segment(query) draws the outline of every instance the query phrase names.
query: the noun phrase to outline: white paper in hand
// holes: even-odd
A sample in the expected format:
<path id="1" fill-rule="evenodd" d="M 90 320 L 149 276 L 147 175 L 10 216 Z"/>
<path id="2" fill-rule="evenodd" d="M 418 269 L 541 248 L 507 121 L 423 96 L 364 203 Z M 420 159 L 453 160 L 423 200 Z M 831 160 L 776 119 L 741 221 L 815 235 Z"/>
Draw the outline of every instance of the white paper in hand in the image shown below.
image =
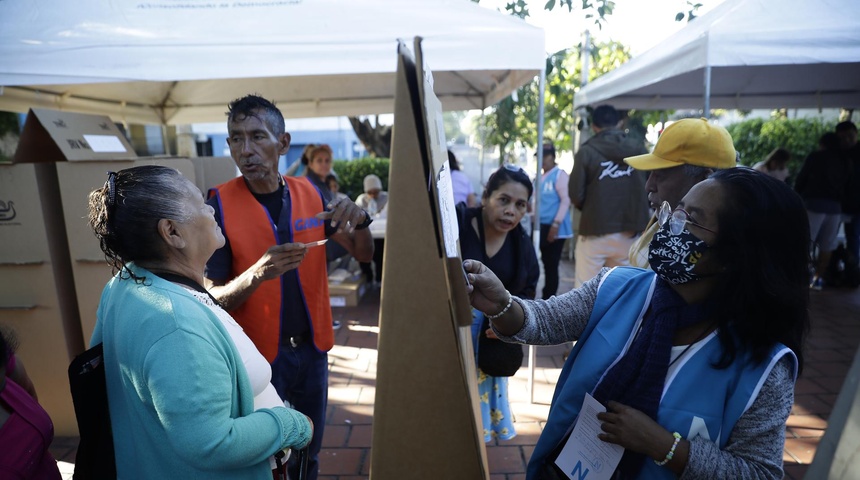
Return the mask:
<path id="1" fill-rule="evenodd" d="M 617 467 L 624 452 L 623 447 L 600 440 L 597 436 L 601 431 L 600 422 L 597 417 L 597 413 L 606 411 L 605 407 L 590 395 L 586 393 L 576 424 L 570 436 L 555 462 L 558 467 L 572 480 L 609 480 Z"/>

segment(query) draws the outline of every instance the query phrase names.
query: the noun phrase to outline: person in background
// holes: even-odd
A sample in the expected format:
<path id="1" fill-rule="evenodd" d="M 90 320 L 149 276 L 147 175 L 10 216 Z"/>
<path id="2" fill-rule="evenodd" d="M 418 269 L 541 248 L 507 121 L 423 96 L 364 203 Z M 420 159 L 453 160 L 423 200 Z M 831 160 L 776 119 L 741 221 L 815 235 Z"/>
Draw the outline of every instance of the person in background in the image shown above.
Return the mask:
<path id="1" fill-rule="evenodd" d="M 459 162 L 453 152 L 449 149 L 447 152 L 451 173 L 451 178 L 455 204 L 463 203 L 469 208 L 477 207 L 479 203 L 475 194 L 472 183 L 468 176 L 460 170 Z"/>
<path id="2" fill-rule="evenodd" d="M 32 382 L 27 374 L 22 362 L 15 356 L 17 343 L 11 331 L 0 327 L 0 446 L 0 478 L 46 480 L 58 480 L 62 478 L 55 459 L 50 455 L 49 448 L 54 436 L 53 425 L 47 412 L 39 405 Z"/>
<path id="3" fill-rule="evenodd" d="M 340 185 L 336 175 L 330 174 L 325 177 L 325 182 L 328 189 L 333 195 L 334 199 L 338 199 L 349 198 L 346 194 L 340 192 Z"/>
<path id="4" fill-rule="evenodd" d="M 358 196 L 356 200 L 356 204 L 374 218 L 386 217 L 386 208 L 388 204 L 388 196 L 387 192 L 383 190 L 383 186 L 380 178 L 374 174 L 368 174 L 363 180 L 364 193 Z M 375 276 L 370 263 L 371 262 L 360 262 L 360 267 L 368 283 L 377 286 L 381 284 L 382 270 L 383 266 L 384 238 L 373 238 L 374 248 L 373 260 L 375 271 Z"/>
<path id="5" fill-rule="evenodd" d="M 596 134 L 586 141 L 576 153 L 569 188 L 570 198 L 574 206 L 582 212 L 577 232 L 578 236 L 574 252 L 575 258 L 575 273 L 574 286 L 578 287 L 598 273 L 604 267 L 628 265 L 629 250 L 646 226 L 649 214 L 645 192 L 646 174 L 626 165 L 623 160 L 627 157 L 646 153 L 643 143 L 630 138 L 619 128 L 621 117 L 618 111 L 610 105 L 600 105 L 592 112 L 592 129 Z"/>
<path id="6" fill-rule="evenodd" d="M 334 197 L 327 185 L 325 180 L 332 172 L 332 151 L 329 145 L 325 144 L 319 144 L 310 149 L 308 153 L 308 161 L 307 168 L 304 173 L 311 183 L 321 191 L 326 202 L 332 201 Z"/>
<path id="7" fill-rule="evenodd" d="M 836 132 L 840 139 L 840 144 L 846 161 L 849 178 L 842 204 L 844 223 L 844 229 L 846 241 L 846 247 L 855 265 L 860 261 L 860 143 L 858 143 L 858 130 L 854 123 L 849 121 L 837 123 Z"/>
<path id="8" fill-rule="evenodd" d="M 844 159 L 837 133 L 827 132 L 819 140 L 819 150 L 811 153 L 804 162 L 795 182 L 795 189 L 803 199 L 807 209 L 811 239 L 818 248 L 818 255 L 812 265 L 813 273 L 810 283 L 810 288 L 820 290 L 825 286 L 824 277 L 832 252 L 836 249 L 838 231 L 842 218 L 841 204 L 845 195 L 849 174 L 848 165 Z"/>
<path id="9" fill-rule="evenodd" d="M 625 163 L 638 170 L 650 172 L 645 185 L 648 201 L 654 213 L 642 234 L 629 249 L 629 265 L 644 268 L 650 268 L 648 261 L 649 246 L 654 235 L 661 225 L 656 220 L 663 204 L 667 203 L 670 209 L 675 208 L 692 187 L 707 178 L 716 171 L 736 166 L 736 153 L 730 134 L 722 127 L 710 123 L 705 119 L 682 119 L 668 126 L 660 137 L 651 154 L 624 158 Z"/>
<path id="10" fill-rule="evenodd" d="M 526 479 L 555 479 L 554 462 L 570 428 L 582 418 L 581 405 L 588 394 L 608 409 L 587 420 L 600 424 L 599 440 L 625 448 L 614 478 L 631 479 L 680 478 L 689 479 L 782 479 L 786 421 L 792 409 L 796 376 L 803 370 L 803 342 L 809 329 L 807 273 L 809 230 L 803 201 L 785 183 L 748 168 L 735 168 L 718 171 L 694 186 L 665 218 L 650 244 L 651 271 L 630 267 L 605 268 L 579 288 L 542 302 L 512 297 L 492 271 L 476 260 L 465 260 L 472 306 L 492 317 L 491 327 L 502 340 L 547 346 L 577 340 L 559 377 L 548 418 L 528 464 Z"/>
<path id="11" fill-rule="evenodd" d="M 304 176 L 309 162 L 309 153 L 318 145 L 312 144 L 307 144 L 303 149 L 302 153 L 298 161 L 296 161 L 285 171 L 285 176 Z"/>
<path id="12" fill-rule="evenodd" d="M 785 181 L 789 175 L 787 164 L 791 157 L 790 151 L 780 147 L 773 150 L 769 153 L 765 159 L 755 164 L 752 168 L 763 173 L 765 173 L 781 181 Z"/>
<path id="13" fill-rule="evenodd" d="M 119 478 L 272 478 L 270 457 L 289 447 L 304 448 L 311 440 L 313 425 L 307 416 L 284 406 L 271 384 L 271 367 L 236 324 L 202 286 L 207 258 L 226 241 L 198 187 L 174 169 L 152 164 L 109 173 L 105 186 L 90 193 L 88 220 L 115 275 L 104 288 L 90 345 L 103 344 L 108 402 Z"/>
<path id="14" fill-rule="evenodd" d="M 520 225 L 520 221 L 529 209 L 533 187 L 528 175 L 519 167 L 506 166 L 491 174 L 483 194 L 480 207 L 465 209 L 460 219 L 460 243 L 462 258 L 479 260 L 495 272 L 507 290 L 521 298 L 534 299 L 540 271 L 530 234 Z M 478 385 L 485 443 L 495 437 L 505 441 L 516 436 L 508 399 L 508 378 L 489 376 L 478 367 Z M 473 341 L 479 356 L 478 339 L 482 329 L 490 339 L 498 341 L 481 312 L 473 309 Z"/>
<path id="15" fill-rule="evenodd" d="M 559 281 L 558 269 L 565 240 L 573 236 L 572 223 L 569 210 L 570 202 L 568 195 L 568 182 L 569 178 L 567 172 L 557 167 L 555 147 L 552 143 L 544 143 L 542 147 L 543 151 L 542 174 L 540 182 L 539 201 L 540 238 L 539 245 L 544 271 L 544 286 L 542 292 L 542 299 L 550 298 L 557 292 Z"/>
<path id="16" fill-rule="evenodd" d="M 227 140 L 233 158 L 242 176 L 211 189 L 207 204 L 215 208 L 215 217 L 226 238 L 225 245 L 213 254 L 206 265 L 206 280 L 212 294 L 238 322 L 273 368 L 272 382 L 281 397 L 310 418 L 316 427 L 309 447 L 308 480 L 316 480 L 319 469 L 319 454 L 324 429 L 328 386 L 328 352 L 334 344 L 333 320 L 329 298 L 325 250 L 304 244 L 328 239 L 341 245 L 359 261 L 369 261 L 373 254 L 372 238 L 367 228 L 373 218 L 347 198 L 325 202 L 321 191 L 306 178 L 281 176 L 278 172 L 279 157 L 288 151 L 291 136 L 285 129 L 283 115 L 273 103 L 259 96 L 249 95 L 230 103 L 227 124 L 229 135 Z M 297 478 L 299 467 L 292 456 L 289 467 L 290 478 Z"/>

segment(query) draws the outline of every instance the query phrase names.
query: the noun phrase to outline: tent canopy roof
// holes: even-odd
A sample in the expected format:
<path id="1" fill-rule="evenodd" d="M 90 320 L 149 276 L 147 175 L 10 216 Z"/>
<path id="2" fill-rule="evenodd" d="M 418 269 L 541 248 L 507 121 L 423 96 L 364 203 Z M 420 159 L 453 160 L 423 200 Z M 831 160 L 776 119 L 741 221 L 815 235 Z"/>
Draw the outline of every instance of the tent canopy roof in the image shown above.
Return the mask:
<path id="1" fill-rule="evenodd" d="M 660 44 L 582 88 L 575 96 L 576 106 L 610 103 L 619 108 L 662 109 L 695 108 L 704 106 L 706 68 L 710 66 L 710 107 L 746 109 L 758 108 L 845 107 L 860 107 L 860 2 L 852 0 L 726 0 L 722 5 L 693 21 Z"/>
<path id="2" fill-rule="evenodd" d="M 73 2 L 57 2 L 46 0 L 5 0 L 0 3 L 0 110 L 19 111 L 40 107 L 111 115 L 114 120 L 138 123 L 181 124 L 224 120 L 227 102 L 252 92 L 274 100 L 289 118 L 386 113 L 393 112 L 397 41 L 419 36 L 434 79 L 435 92 L 446 110 L 485 109 L 534 77 L 544 65 L 544 32 L 518 19 L 479 6 L 467 0 L 351 0 L 266 0 L 242 2 L 207 0 L 84 0 Z"/>

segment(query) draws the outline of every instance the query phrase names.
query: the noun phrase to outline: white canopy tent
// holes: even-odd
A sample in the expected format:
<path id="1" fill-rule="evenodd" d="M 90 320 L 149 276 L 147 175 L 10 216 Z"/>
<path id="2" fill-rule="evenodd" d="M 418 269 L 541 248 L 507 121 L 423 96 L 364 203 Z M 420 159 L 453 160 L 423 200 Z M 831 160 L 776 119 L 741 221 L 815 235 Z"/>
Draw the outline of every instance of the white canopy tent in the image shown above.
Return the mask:
<path id="1" fill-rule="evenodd" d="M 620 108 L 658 109 L 703 108 L 751 109 L 756 108 L 791 108 L 860 107 L 860 0 L 727 0 L 713 10 L 691 22 L 675 34 L 646 52 L 582 88 L 575 96 L 576 107 L 608 103 Z"/>
<path id="2" fill-rule="evenodd" d="M 537 75 L 545 62 L 544 32 L 516 18 L 478 6 L 468 0 L 243 0 L 80 0 L 72 3 L 46 0 L 0 0 L 0 110 L 22 112 L 35 107 L 108 115 L 115 121 L 169 125 L 224 121 L 227 102 L 252 92 L 274 100 L 288 118 L 389 113 L 393 111 L 397 40 L 423 36 L 423 51 L 434 78 L 434 89 L 445 110 L 482 109 L 495 103 Z"/>

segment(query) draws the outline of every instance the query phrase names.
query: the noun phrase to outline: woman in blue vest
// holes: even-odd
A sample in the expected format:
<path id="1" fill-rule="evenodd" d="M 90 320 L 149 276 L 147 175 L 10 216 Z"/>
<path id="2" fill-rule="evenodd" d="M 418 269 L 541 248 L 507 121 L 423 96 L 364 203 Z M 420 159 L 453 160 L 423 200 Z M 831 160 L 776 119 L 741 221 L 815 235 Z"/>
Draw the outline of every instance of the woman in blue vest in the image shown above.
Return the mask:
<path id="1" fill-rule="evenodd" d="M 494 317 L 492 328 L 502 340 L 548 346 L 578 340 L 560 375 L 547 422 L 526 471 L 528 479 L 556 478 L 559 463 L 569 465 L 571 455 L 561 453 L 587 393 L 608 409 L 596 415 L 602 442 L 623 446 L 624 454 L 612 478 L 627 479 L 677 478 L 692 479 L 750 478 L 781 479 L 785 423 L 792 407 L 794 382 L 802 367 L 802 343 L 809 326 L 807 272 L 809 229 L 802 200 L 783 182 L 747 168 L 721 170 L 691 189 L 674 211 L 667 206 L 660 212 L 661 227 L 650 244 L 649 262 L 654 272 L 630 267 L 607 269 L 578 289 L 542 302 L 512 297 L 489 269 L 473 259 L 464 262 L 472 285 L 472 306 Z M 592 466 L 580 462 L 574 469 L 581 479 Z"/>
<path id="2" fill-rule="evenodd" d="M 505 288 L 522 298 L 534 299 L 540 271 L 532 239 L 520 223 L 528 208 L 533 189 L 532 184 L 527 174 L 520 167 L 506 166 L 499 169 L 490 176 L 478 208 L 465 208 L 465 202 L 460 208 L 460 242 L 462 258 L 479 260 L 489 266 L 501 281 Z M 478 384 L 485 442 L 491 441 L 493 437 L 508 441 L 516 435 L 508 399 L 508 381 L 506 376 L 492 376 L 478 367 Z M 479 341 L 480 333 L 490 330 L 482 312 L 473 309 L 473 340 L 476 352 L 480 356 Z M 484 343 L 499 342 L 491 332 Z M 521 350 L 518 356 L 511 356 L 522 361 Z M 498 375 L 511 372 L 489 372 Z"/>

